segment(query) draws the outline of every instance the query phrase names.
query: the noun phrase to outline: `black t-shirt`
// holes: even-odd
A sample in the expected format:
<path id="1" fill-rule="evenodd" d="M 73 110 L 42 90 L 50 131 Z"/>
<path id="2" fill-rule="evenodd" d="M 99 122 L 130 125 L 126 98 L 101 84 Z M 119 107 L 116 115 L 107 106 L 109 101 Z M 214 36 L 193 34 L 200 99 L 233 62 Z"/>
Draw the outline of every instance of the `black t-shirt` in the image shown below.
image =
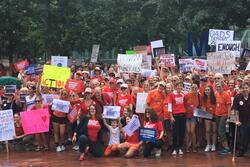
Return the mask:
<path id="1" fill-rule="evenodd" d="M 15 101 L 12 102 L 12 103 L 5 101 L 4 102 L 3 100 L 2 107 L 1 106 L 2 110 L 6 110 L 11 109 L 13 110 L 13 114 L 15 114 L 19 112 L 19 108 Z"/>
<path id="2" fill-rule="evenodd" d="M 250 94 L 248 95 L 248 99 L 246 100 L 243 95 L 244 94 L 239 94 L 235 96 L 233 103 L 232 109 L 240 111 L 239 112 L 239 118 L 240 122 L 245 122 L 250 120 Z"/>

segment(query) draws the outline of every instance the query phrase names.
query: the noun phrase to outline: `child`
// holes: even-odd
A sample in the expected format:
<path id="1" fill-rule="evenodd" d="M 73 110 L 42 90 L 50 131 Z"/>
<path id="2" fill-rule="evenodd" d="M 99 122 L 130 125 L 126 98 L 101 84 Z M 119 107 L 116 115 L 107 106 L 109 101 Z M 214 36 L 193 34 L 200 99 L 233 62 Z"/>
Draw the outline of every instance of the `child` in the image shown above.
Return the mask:
<path id="1" fill-rule="evenodd" d="M 104 119 L 104 124 L 107 128 L 109 131 L 110 135 L 109 144 L 104 153 L 105 156 L 107 156 L 111 155 L 112 152 L 117 151 L 118 146 L 120 143 L 120 129 L 121 127 L 118 119 L 114 119 L 110 121 L 111 123 L 111 127 L 106 121 L 104 117 L 103 121 Z"/>

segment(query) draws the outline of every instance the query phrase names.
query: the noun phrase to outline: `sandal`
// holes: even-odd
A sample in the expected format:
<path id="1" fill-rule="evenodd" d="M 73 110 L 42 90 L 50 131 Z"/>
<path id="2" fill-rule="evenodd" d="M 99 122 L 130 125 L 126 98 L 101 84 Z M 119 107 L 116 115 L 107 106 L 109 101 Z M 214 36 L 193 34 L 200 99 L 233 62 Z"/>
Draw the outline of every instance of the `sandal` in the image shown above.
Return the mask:
<path id="1" fill-rule="evenodd" d="M 82 154 L 79 158 L 79 161 L 81 161 L 85 160 L 85 156 L 83 155 Z"/>

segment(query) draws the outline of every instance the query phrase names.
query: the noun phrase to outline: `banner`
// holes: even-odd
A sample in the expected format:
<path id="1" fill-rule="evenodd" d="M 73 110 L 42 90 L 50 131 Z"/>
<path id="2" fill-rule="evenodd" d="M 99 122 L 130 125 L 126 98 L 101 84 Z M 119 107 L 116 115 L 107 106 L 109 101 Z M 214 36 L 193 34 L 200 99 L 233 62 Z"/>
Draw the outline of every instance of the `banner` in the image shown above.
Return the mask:
<path id="1" fill-rule="evenodd" d="M 156 130 L 152 128 L 139 128 L 139 141 L 151 142 L 155 142 L 156 138 Z"/>
<path id="2" fill-rule="evenodd" d="M 68 113 L 69 111 L 70 106 L 70 102 L 68 101 L 57 99 L 53 99 L 52 104 L 52 108 L 50 109 L 57 111 L 65 113 Z"/>
<path id="3" fill-rule="evenodd" d="M 91 58 L 90 62 L 95 63 L 97 62 L 98 58 L 99 51 L 100 47 L 100 45 L 94 44 L 92 48 Z"/>
<path id="4" fill-rule="evenodd" d="M 230 30 L 225 30 L 213 29 L 209 29 L 209 34 L 208 45 L 211 45 L 216 46 L 216 43 L 219 41 L 233 41 L 234 33 L 234 31 Z"/>
<path id="5" fill-rule="evenodd" d="M 74 123 L 76 121 L 79 114 L 81 110 L 81 105 L 79 104 L 75 104 L 72 108 L 72 109 L 68 115 L 67 116 L 68 120 L 72 123 Z"/>
<path id="6" fill-rule="evenodd" d="M 71 68 L 59 67 L 48 65 L 44 65 L 42 78 L 41 81 L 41 86 L 57 88 L 64 88 L 67 80 L 69 79 L 71 74 L 70 69 Z"/>
<path id="7" fill-rule="evenodd" d="M 208 71 L 214 72 L 215 73 L 230 74 L 232 69 L 234 69 L 235 65 L 235 59 L 234 55 L 230 52 L 210 52 L 212 53 L 207 53 L 207 59 L 208 67 Z"/>
<path id="8" fill-rule="evenodd" d="M 5 85 L 5 94 L 15 94 L 16 92 L 16 85 Z"/>
<path id="9" fill-rule="evenodd" d="M 82 93 L 84 90 L 84 85 L 83 81 L 79 80 L 69 79 L 66 83 L 65 88 L 67 91 L 68 92 L 72 91 L 78 93 Z"/>
<path id="10" fill-rule="evenodd" d="M 179 69 L 180 73 L 187 72 L 191 72 L 193 67 L 193 60 L 190 58 L 186 59 L 179 59 Z"/>
<path id="11" fill-rule="evenodd" d="M 121 107 L 119 106 L 104 106 L 103 113 L 104 118 L 111 119 L 118 119 L 120 117 L 120 113 Z"/>
<path id="12" fill-rule="evenodd" d="M 132 136 L 135 131 L 140 127 L 140 123 L 139 119 L 137 115 L 133 115 L 131 119 L 128 124 L 124 127 L 123 128 L 123 129 L 128 136 Z"/>
<path id="13" fill-rule="evenodd" d="M 4 110 L 0 111 L 0 141 L 6 141 L 14 139 L 14 136 L 16 136 L 14 124 L 13 113 L 12 109 L 10 110 Z"/>
<path id="14" fill-rule="evenodd" d="M 213 117 L 213 115 L 201 109 L 195 108 L 194 111 L 193 116 L 201 118 L 212 119 Z"/>
<path id="15" fill-rule="evenodd" d="M 27 59 L 26 59 L 22 61 L 20 61 L 14 64 L 15 70 L 18 72 L 22 71 L 20 70 L 25 70 L 27 66 L 28 68 L 29 64 L 29 63 Z"/>
<path id="16" fill-rule="evenodd" d="M 22 112 L 20 112 L 21 120 L 25 135 L 26 134 L 32 134 L 48 132 L 49 130 L 50 115 L 49 114 L 48 108 L 46 109 L 41 109 L 33 110 Z"/>
<path id="17" fill-rule="evenodd" d="M 59 99 L 59 95 L 57 94 L 42 94 L 42 96 L 44 104 L 50 105 L 51 103 L 52 105 L 53 99 Z"/>
<path id="18" fill-rule="evenodd" d="M 175 58 L 174 54 L 164 54 L 160 55 L 160 63 L 162 63 L 166 66 L 164 67 L 174 67 L 175 65 Z"/>
<path id="19" fill-rule="evenodd" d="M 146 101 L 148 94 L 149 93 L 137 93 L 136 108 L 136 113 L 145 113 L 146 105 Z"/>
<path id="20" fill-rule="evenodd" d="M 198 70 L 205 70 L 206 72 L 207 68 L 207 60 L 201 59 L 194 59 L 193 64 L 194 62 L 194 68 Z"/>
<path id="21" fill-rule="evenodd" d="M 241 41 L 217 41 L 216 44 L 216 52 L 221 51 L 228 51 L 232 52 L 232 54 L 236 57 L 240 57 L 241 47 Z"/>
<path id="22" fill-rule="evenodd" d="M 57 66 L 60 67 L 67 67 L 68 65 L 68 57 L 66 56 L 51 56 L 51 65 Z"/>
<path id="23" fill-rule="evenodd" d="M 142 57 L 144 55 L 137 54 L 133 55 L 119 54 L 118 53 L 117 63 L 119 67 L 119 72 L 123 72 L 122 73 L 126 72 L 131 73 L 131 72 L 134 73 L 141 73 Z"/>

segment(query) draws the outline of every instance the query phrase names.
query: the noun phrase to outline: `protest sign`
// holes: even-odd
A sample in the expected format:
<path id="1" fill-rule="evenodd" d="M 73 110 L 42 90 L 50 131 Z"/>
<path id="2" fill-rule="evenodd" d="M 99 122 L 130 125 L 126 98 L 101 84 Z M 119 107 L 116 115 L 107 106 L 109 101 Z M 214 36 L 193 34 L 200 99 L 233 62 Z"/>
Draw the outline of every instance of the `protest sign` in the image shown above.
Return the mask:
<path id="1" fill-rule="evenodd" d="M 250 71 L 250 62 L 249 60 L 247 67 L 246 66 L 246 71 Z"/>
<path id="2" fill-rule="evenodd" d="M 183 93 L 185 94 L 191 91 L 191 86 L 192 84 L 187 82 L 183 82 Z"/>
<path id="3" fill-rule="evenodd" d="M 126 50 L 126 54 L 128 55 L 132 55 L 137 53 L 133 50 Z"/>
<path id="4" fill-rule="evenodd" d="M 152 70 L 142 69 L 142 72 L 141 73 L 143 77 L 147 77 L 146 78 L 155 76 L 157 71 L 156 70 Z"/>
<path id="5" fill-rule="evenodd" d="M 132 136 L 135 131 L 140 127 L 140 123 L 139 119 L 137 115 L 133 115 L 130 121 L 129 122 L 123 129 L 128 136 Z"/>
<path id="6" fill-rule="evenodd" d="M 133 47 L 133 49 L 135 53 L 133 54 L 140 54 L 147 55 L 148 53 L 148 46 L 146 45 L 141 45 Z M 150 54 L 151 52 L 151 47 L 150 49 Z"/>
<path id="7" fill-rule="evenodd" d="M 137 93 L 136 108 L 136 113 L 145 113 L 146 105 L 146 101 L 148 94 L 149 93 Z"/>
<path id="8" fill-rule="evenodd" d="M 20 70 L 25 70 L 27 66 L 28 68 L 29 64 L 29 63 L 27 59 L 26 59 L 22 61 L 20 61 L 14 64 L 15 70 L 18 72 L 22 71 Z"/>
<path id="9" fill-rule="evenodd" d="M 33 134 L 47 132 L 49 131 L 49 125 L 50 117 L 49 113 L 48 108 L 44 109 L 41 109 L 33 110 L 22 112 L 20 112 L 21 120 L 23 128 L 25 134 Z"/>
<path id="10" fill-rule="evenodd" d="M 200 70 L 205 70 L 206 72 L 207 68 L 207 60 L 201 59 L 194 59 L 193 64 L 194 62 L 193 66 L 195 69 Z"/>
<path id="11" fill-rule="evenodd" d="M 16 85 L 5 85 L 5 93 L 8 94 L 15 94 L 16 90 Z"/>
<path id="12" fill-rule="evenodd" d="M 216 52 L 221 51 L 228 51 L 232 52 L 232 54 L 236 57 L 240 57 L 241 47 L 241 41 L 217 41 L 216 44 Z"/>
<path id="13" fill-rule="evenodd" d="M 199 108 L 195 108 L 194 111 L 193 116 L 201 118 L 212 119 L 213 117 L 213 115 L 207 112 L 202 109 Z"/>
<path id="14" fill-rule="evenodd" d="M 72 109 L 68 115 L 67 116 L 68 120 L 72 123 L 74 123 L 77 119 L 78 115 L 81 110 L 81 105 L 79 104 L 75 104 L 72 108 Z"/>
<path id="15" fill-rule="evenodd" d="M 234 55 L 230 52 L 210 52 L 212 53 L 207 53 L 207 59 L 208 67 L 208 71 L 214 72 L 215 73 L 230 74 L 232 69 L 234 69 L 235 65 L 235 59 Z"/>
<path id="16" fill-rule="evenodd" d="M 34 66 L 31 66 L 27 67 L 27 68 L 25 72 L 26 75 L 32 75 L 36 73 L 35 71 L 36 67 Z"/>
<path id="17" fill-rule="evenodd" d="M 216 46 L 217 41 L 233 41 L 234 33 L 234 31 L 230 30 L 225 30 L 213 29 L 209 29 L 209 34 L 208 45 L 211 45 Z"/>
<path id="18" fill-rule="evenodd" d="M 39 66 L 41 67 L 36 67 L 35 70 L 35 74 L 37 75 L 41 75 L 39 74 L 43 73 L 43 66 Z"/>
<path id="19" fill-rule="evenodd" d="M 153 52 L 152 53 L 153 57 L 157 57 L 163 54 L 165 54 L 165 47 L 161 47 L 163 48 L 153 48 Z"/>
<path id="20" fill-rule="evenodd" d="M 175 58 L 174 54 L 164 54 L 160 55 L 160 62 L 162 65 L 163 63 L 165 67 L 174 67 L 175 65 Z"/>
<path id="21" fill-rule="evenodd" d="M 151 46 L 153 49 L 156 48 L 160 48 L 164 47 L 163 42 L 163 40 L 156 40 L 158 41 L 153 41 L 151 42 Z"/>
<path id="22" fill-rule="evenodd" d="M 155 142 L 156 136 L 156 130 L 152 128 L 139 128 L 139 139 L 140 141 L 151 142 Z"/>
<path id="23" fill-rule="evenodd" d="M 119 106 L 104 106 L 103 110 L 103 114 L 104 118 L 112 119 L 116 119 L 120 117 L 120 113 L 121 107 Z"/>
<path id="24" fill-rule="evenodd" d="M 186 59 L 179 59 L 179 69 L 180 73 L 187 72 L 191 72 L 193 67 L 193 60 L 190 58 Z"/>
<path id="25" fill-rule="evenodd" d="M 57 66 L 60 67 L 67 67 L 68 65 L 68 57 L 66 56 L 51 56 L 51 65 Z"/>
<path id="26" fill-rule="evenodd" d="M 15 131 L 13 115 L 13 113 L 12 109 L 10 110 L 4 110 L 0 111 L 0 141 L 6 141 L 14 139 L 14 136 L 16 136 Z"/>
<path id="27" fill-rule="evenodd" d="M 30 95 L 27 93 L 21 93 L 20 96 L 20 101 L 21 103 L 25 103 L 26 101 L 25 97 Z"/>
<path id="28" fill-rule="evenodd" d="M 66 83 L 65 88 L 67 91 L 68 92 L 72 91 L 78 93 L 80 93 L 84 91 L 84 83 L 80 80 L 69 79 Z"/>
<path id="29" fill-rule="evenodd" d="M 53 99 L 52 104 L 52 110 L 58 111 L 60 112 L 67 113 L 69 112 L 70 102 L 68 101 L 57 99 Z"/>
<path id="30" fill-rule="evenodd" d="M 100 45 L 94 44 L 92 48 L 91 59 L 90 61 L 93 63 L 96 63 L 98 59 L 99 49 L 100 49 Z"/>
<path id="31" fill-rule="evenodd" d="M 141 68 L 144 69 L 151 70 L 152 66 L 152 59 L 151 55 L 143 55 L 142 58 L 142 63 Z"/>
<path id="32" fill-rule="evenodd" d="M 71 74 L 70 69 L 71 68 L 59 67 L 48 65 L 44 65 L 42 78 L 41 81 L 41 86 L 57 88 L 64 88 L 67 80 L 69 79 Z"/>
<path id="33" fill-rule="evenodd" d="M 44 104 L 48 104 L 48 105 L 52 104 L 54 98 L 55 99 L 59 99 L 59 95 L 55 94 L 42 94 L 42 96 Z"/>
<path id="34" fill-rule="evenodd" d="M 132 72 L 137 73 L 141 73 L 142 57 L 143 55 L 138 54 L 130 55 L 122 54 L 118 54 L 117 63 L 119 67 L 119 72 L 124 72 L 122 73 L 126 72 L 130 73 Z"/>

